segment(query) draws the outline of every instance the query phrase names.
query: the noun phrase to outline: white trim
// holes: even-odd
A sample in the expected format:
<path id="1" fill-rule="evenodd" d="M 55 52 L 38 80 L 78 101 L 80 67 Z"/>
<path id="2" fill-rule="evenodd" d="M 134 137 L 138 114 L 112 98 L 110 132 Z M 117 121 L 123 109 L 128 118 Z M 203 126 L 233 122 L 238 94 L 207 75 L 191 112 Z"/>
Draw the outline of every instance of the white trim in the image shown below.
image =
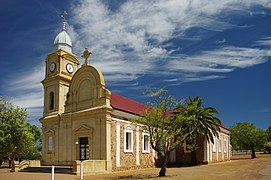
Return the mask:
<path id="1" fill-rule="evenodd" d="M 136 165 L 140 165 L 140 161 L 139 150 L 139 138 L 140 140 L 139 135 L 139 126 L 137 126 L 136 129 Z"/>
<path id="2" fill-rule="evenodd" d="M 116 166 L 119 167 L 121 166 L 120 161 L 120 123 L 118 122 L 116 122 Z"/>
<path id="3" fill-rule="evenodd" d="M 216 148 L 218 148 L 216 146 L 217 140 L 216 136 L 213 136 L 214 143 L 212 143 L 212 152 L 216 152 Z"/>
<path id="4" fill-rule="evenodd" d="M 112 117 L 110 118 L 114 121 L 125 123 L 130 125 L 133 123 L 130 121 L 117 118 Z M 145 125 L 141 124 L 137 124 L 139 123 L 135 124 L 138 126 L 142 126 L 141 127 Z"/>
<path id="5" fill-rule="evenodd" d="M 148 139 L 147 142 L 147 149 L 144 149 L 146 140 L 144 137 L 144 136 L 148 136 L 149 138 L 149 133 L 145 132 L 143 132 L 142 135 L 142 153 L 150 153 L 150 144 Z"/>
<path id="6" fill-rule="evenodd" d="M 184 149 L 184 153 L 191 153 L 191 150 L 187 150 L 186 144 L 187 144 L 185 139 L 183 145 Z"/>
<path id="7" fill-rule="evenodd" d="M 114 121 L 126 123 L 131 124 L 133 122 L 125 120 L 117 118 L 112 117 L 110 118 Z"/>
<path id="8" fill-rule="evenodd" d="M 124 130 L 124 152 L 133 152 L 133 130 L 130 126 L 126 126 Z M 130 133 L 128 141 L 129 144 L 128 145 L 125 143 L 127 142 L 126 135 L 128 133 Z M 127 150 L 127 145 L 128 147 L 128 148 Z"/>
<path id="9" fill-rule="evenodd" d="M 227 153 L 227 140 L 225 136 L 224 141 L 224 153 Z"/>
<path id="10" fill-rule="evenodd" d="M 219 151 L 218 153 L 219 149 L 218 151 L 219 146 L 218 148 L 219 144 L 219 140 L 220 139 L 216 138 L 216 152 L 215 150 L 216 154 L 216 161 L 218 161 Z"/>
<path id="11" fill-rule="evenodd" d="M 228 142 L 227 143 L 228 147 L 227 151 L 228 151 L 227 153 L 228 157 L 227 155 L 229 161 L 231 158 L 231 149 L 230 140 L 230 136 L 226 137 L 228 138 Z"/>
<path id="12" fill-rule="evenodd" d="M 222 138 L 220 134 L 219 136 L 219 143 L 218 141 L 219 147 L 219 152 L 222 152 Z"/>
<path id="13" fill-rule="evenodd" d="M 221 147 L 222 157 L 222 161 L 224 161 L 224 135 L 221 135 Z"/>
<path id="14" fill-rule="evenodd" d="M 213 144 L 210 140 L 209 145 L 209 155 L 210 153 L 209 158 L 209 162 L 212 162 L 212 158 L 213 148 Z"/>
<path id="15" fill-rule="evenodd" d="M 209 143 L 205 137 L 204 144 L 204 161 L 207 162 L 209 161 Z"/>

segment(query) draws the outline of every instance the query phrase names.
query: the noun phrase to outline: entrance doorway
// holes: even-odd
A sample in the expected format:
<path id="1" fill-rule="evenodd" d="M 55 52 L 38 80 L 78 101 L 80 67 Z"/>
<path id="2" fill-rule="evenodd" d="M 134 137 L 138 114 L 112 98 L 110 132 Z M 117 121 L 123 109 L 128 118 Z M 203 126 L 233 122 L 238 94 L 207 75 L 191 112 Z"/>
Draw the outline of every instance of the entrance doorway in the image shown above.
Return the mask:
<path id="1" fill-rule="evenodd" d="M 89 148 L 88 141 L 88 137 L 81 137 L 83 138 L 79 138 L 80 152 L 79 150 L 80 154 L 80 161 L 87 160 L 89 159 Z"/>

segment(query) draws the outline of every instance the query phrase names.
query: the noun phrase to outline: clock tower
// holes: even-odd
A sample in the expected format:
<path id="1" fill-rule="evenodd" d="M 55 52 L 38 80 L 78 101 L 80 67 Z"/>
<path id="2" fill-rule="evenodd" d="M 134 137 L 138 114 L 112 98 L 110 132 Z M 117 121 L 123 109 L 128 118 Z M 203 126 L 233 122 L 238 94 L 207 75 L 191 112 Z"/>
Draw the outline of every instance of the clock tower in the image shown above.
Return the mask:
<path id="1" fill-rule="evenodd" d="M 49 115 L 55 115 L 60 114 L 64 112 L 64 108 L 65 102 L 67 98 L 67 95 L 72 77 L 79 67 L 79 62 L 76 55 L 72 54 L 72 43 L 70 38 L 66 30 L 66 18 L 67 14 L 66 12 L 62 15 L 63 21 L 63 26 L 61 31 L 56 37 L 54 41 L 54 52 L 49 54 L 48 55 L 45 61 L 45 78 L 42 82 L 44 89 L 44 112 L 43 116 L 45 117 Z"/>

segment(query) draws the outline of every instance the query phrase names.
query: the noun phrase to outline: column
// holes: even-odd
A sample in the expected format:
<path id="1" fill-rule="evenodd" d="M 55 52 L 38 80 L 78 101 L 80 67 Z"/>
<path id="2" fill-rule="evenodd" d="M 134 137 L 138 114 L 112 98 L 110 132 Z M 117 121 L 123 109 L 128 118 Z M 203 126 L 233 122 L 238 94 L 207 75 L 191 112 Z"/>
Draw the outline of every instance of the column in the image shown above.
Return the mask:
<path id="1" fill-rule="evenodd" d="M 109 120 L 112 120 L 107 117 L 106 124 L 106 161 L 107 165 L 106 166 L 106 170 L 110 172 L 112 171 L 112 167 L 111 154 L 111 121 Z"/>
<path id="2" fill-rule="evenodd" d="M 118 167 L 122 166 L 120 164 L 120 122 L 117 121 L 116 124 L 116 166 Z"/>
<path id="3" fill-rule="evenodd" d="M 140 140 L 139 135 L 139 126 L 137 126 L 136 129 L 136 165 L 140 165 L 140 161 L 139 150 L 139 138 Z"/>

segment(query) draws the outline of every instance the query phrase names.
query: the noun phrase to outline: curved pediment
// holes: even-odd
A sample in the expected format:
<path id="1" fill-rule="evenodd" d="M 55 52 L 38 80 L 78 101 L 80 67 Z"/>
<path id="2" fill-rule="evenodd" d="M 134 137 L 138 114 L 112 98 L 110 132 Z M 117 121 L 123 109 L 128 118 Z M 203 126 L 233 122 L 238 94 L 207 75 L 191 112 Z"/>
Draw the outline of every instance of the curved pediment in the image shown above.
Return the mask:
<path id="1" fill-rule="evenodd" d="M 66 112 L 69 111 L 76 111 L 85 109 L 97 106 L 105 105 L 105 94 L 105 87 L 104 78 L 102 74 L 97 68 L 93 66 L 88 64 L 89 65 L 84 65 L 79 69 L 77 71 L 74 75 L 71 81 L 69 92 L 67 96 L 66 108 Z"/>

